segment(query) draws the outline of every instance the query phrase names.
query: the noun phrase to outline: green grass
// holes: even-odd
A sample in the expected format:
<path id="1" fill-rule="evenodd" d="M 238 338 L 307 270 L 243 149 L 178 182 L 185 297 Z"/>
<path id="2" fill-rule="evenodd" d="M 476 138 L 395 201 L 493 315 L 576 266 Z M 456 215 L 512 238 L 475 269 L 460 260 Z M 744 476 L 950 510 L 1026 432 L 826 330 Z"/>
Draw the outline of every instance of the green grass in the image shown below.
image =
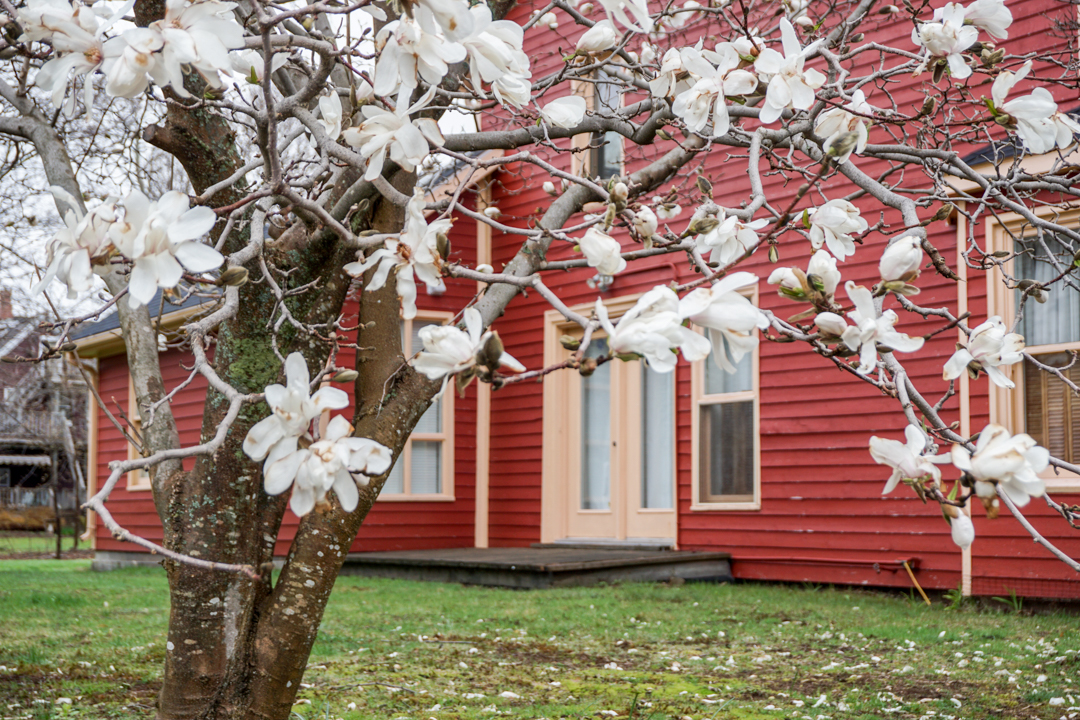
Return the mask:
<path id="1" fill-rule="evenodd" d="M 55 535 L 41 533 L 32 535 L 24 534 L 12 534 L 0 533 L 0 556 L 18 553 L 55 553 L 56 543 Z M 66 528 L 62 540 L 62 548 L 65 552 L 71 550 L 73 546 L 73 540 L 70 530 Z M 80 549 L 86 549 L 86 543 L 80 543 Z"/>
<path id="2" fill-rule="evenodd" d="M 345 577 L 338 582 L 308 668 L 293 718 L 450 720 L 619 717 L 640 719 L 779 718 L 1061 718 L 1080 711 L 1080 621 L 1070 614 L 1031 615 L 926 605 L 893 595 L 858 590 L 745 584 L 723 586 L 638 584 L 528 592 Z M 150 718 L 161 675 L 168 607 L 164 574 L 157 568 L 91 573 L 88 561 L 5 561 L 0 568 L 0 717 Z"/>

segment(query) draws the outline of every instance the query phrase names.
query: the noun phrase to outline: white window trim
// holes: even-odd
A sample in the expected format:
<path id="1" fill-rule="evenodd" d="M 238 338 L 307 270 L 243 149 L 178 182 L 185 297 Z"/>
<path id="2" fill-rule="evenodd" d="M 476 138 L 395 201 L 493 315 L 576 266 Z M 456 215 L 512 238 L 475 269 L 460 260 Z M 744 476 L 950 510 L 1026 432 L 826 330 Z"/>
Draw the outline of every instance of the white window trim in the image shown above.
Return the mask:
<path id="1" fill-rule="evenodd" d="M 443 433 L 413 433 L 407 440 L 398 461 L 401 465 L 404 493 L 380 493 L 376 502 L 452 502 L 456 500 L 454 489 L 454 449 L 455 444 L 454 411 L 454 390 L 453 378 L 442 396 L 442 421 Z M 426 441 L 439 441 L 443 442 L 441 488 L 443 492 L 428 494 L 414 494 L 410 492 L 411 476 L 411 447 L 413 440 Z M 418 310 L 414 320 L 446 322 L 454 317 L 453 313 L 444 311 Z M 404 326 L 403 338 L 404 342 L 403 351 L 406 358 L 411 358 L 421 348 L 411 348 L 412 328 L 413 320 L 402 319 Z"/>
<path id="2" fill-rule="evenodd" d="M 138 405 L 132 377 L 129 372 L 127 414 L 130 427 L 134 427 L 141 438 L 142 435 L 141 415 Z M 152 479 L 149 469 L 136 469 L 128 472 L 126 488 L 129 491 L 152 491 Z M 133 443 L 125 439 L 128 460 L 142 459 L 142 455 Z"/>
<path id="3" fill-rule="evenodd" d="M 711 354 L 701 361 L 691 364 L 691 512 L 724 511 L 761 511 L 761 457 L 759 343 L 752 352 L 752 390 L 706 396 L 704 379 L 705 363 L 714 361 Z M 700 414 L 701 406 L 753 400 L 753 431 L 755 439 L 753 465 L 753 499 L 748 501 L 715 502 L 701 500 L 700 443 Z M 756 287 L 744 294 L 757 306 L 758 302 L 758 292 Z"/>
<path id="4" fill-rule="evenodd" d="M 1004 426 L 1012 433 L 1023 432 L 1026 426 L 1024 388 L 1022 363 L 999 368 L 1017 386 L 1012 390 L 1001 388 L 987 380 L 989 388 L 990 422 Z M 1003 213 L 994 218 L 988 218 L 985 223 L 984 248 L 989 254 L 1000 250 L 1013 251 L 1013 235 L 1020 235 L 1027 221 L 1016 213 Z M 1007 328 L 1011 327 L 1016 317 L 1014 291 L 1005 286 L 1001 267 L 997 266 L 987 273 L 987 298 L 988 316 L 1000 315 Z M 1051 466 L 1040 475 L 1049 490 L 1056 492 L 1080 493 L 1080 476 Z M 1067 208 L 1039 207 L 1031 210 L 1039 217 L 1051 218 L 1059 224 L 1080 225 L 1080 208 Z M 1032 355 L 1063 350 L 1080 350 L 1080 341 L 1070 343 L 1040 346 L 1030 346 L 1026 348 Z M 1004 270 L 1011 271 L 1011 258 L 1005 265 Z"/>

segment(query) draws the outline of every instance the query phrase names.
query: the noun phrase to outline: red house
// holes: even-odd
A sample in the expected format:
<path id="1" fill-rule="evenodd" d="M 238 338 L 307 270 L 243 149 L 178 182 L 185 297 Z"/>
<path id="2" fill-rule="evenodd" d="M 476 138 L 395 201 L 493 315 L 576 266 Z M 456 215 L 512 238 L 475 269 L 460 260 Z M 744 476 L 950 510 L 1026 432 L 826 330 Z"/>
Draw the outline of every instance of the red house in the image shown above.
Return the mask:
<path id="1" fill-rule="evenodd" d="M 901 562 L 909 561 L 922 587 L 1055 598 L 1080 597 L 1080 578 L 1038 545 L 1006 511 L 994 521 L 973 510 L 977 540 L 969 551 L 957 549 L 935 503 L 925 505 L 903 488 L 882 497 L 889 469 L 875 464 L 867 451 L 871 434 L 900 439 L 904 421 L 897 404 L 804 348 L 764 341 L 730 376 L 706 360 L 661 376 L 638 362 L 605 364 L 588 379 L 566 371 L 494 391 L 474 383 L 461 398 L 448 391 L 422 419 L 351 551 L 517 546 L 586 539 L 730 552 L 736 578 L 911 587 Z M 1015 391 L 963 377 L 943 416 L 968 437 L 992 421 L 1031 434 L 1059 457 L 1080 461 L 1080 402 L 1052 378 L 1014 365 Z M 992 274 L 970 273 L 961 256 L 970 236 L 962 214 L 927 226 L 930 241 L 964 280 L 956 284 L 925 268 L 919 280 L 921 304 L 970 314 L 973 325 L 999 314 L 1009 323 L 1017 300 Z M 588 311 L 599 295 L 615 317 L 653 286 L 694 278 L 691 267 L 663 256 L 633 263 L 608 286 L 591 285 L 592 268 L 549 274 L 544 281 L 571 306 Z M 508 352 L 532 369 L 558 361 L 566 354 L 558 338 L 575 331 L 536 294 L 517 298 L 496 324 Z M 551 202 L 540 186 L 549 178 L 532 164 L 506 164 L 465 193 L 476 206 L 497 205 L 506 224 L 524 226 Z M 1031 352 L 1050 358 L 1080 347 L 1080 297 L 1063 291 L 1028 317 L 1020 330 Z M 107 321 L 82 332 L 78 353 L 97 362 L 97 390 L 104 401 L 134 410 L 121 339 Z M 454 226 L 450 243 L 457 260 L 501 266 L 519 250 L 519 238 L 494 236 L 489 227 L 461 216 Z M 108 501 L 118 523 L 152 540 L 161 535 L 145 474 L 133 473 Z M 478 289 L 473 282 L 448 279 L 443 294 L 419 294 L 417 319 L 403 322 L 406 355 L 417 349 L 417 330 L 426 323 L 440 323 L 464 306 Z M 960 334 L 951 330 L 931 336 L 922 351 L 904 359 L 917 384 L 936 398 L 948 388 L 940 373 Z M 1033 0 L 1014 3 L 1008 48 L 1013 55 L 1043 49 L 1046 42 L 1044 8 Z M 701 171 L 713 181 L 718 201 L 734 206 L 750 193 L 748 175 L 722 151 L 714 151 Z M 92 414 L 90 462 L 100 480 L 109 474 L 107 464 L 133 452 L 99 409 Z M 172 403 L 184 444 L 198 443 L 206 383 L 198 377 Z M 1037 499 L 1025 513 L 1043 535 L 1074 557 L 1080 556 L 1080 535 Z M 844 277 L 866 286 L 878 281 L 877 260 L 889 233 L 872 233 L 856 254 L 841 265 Z M 589 156 L 590 171 L 632 172 L 666 147 L 622 152 L 614 140 Z M 764 281 L 774 267 L 760 251 L 743 267 L 762 277 L 752 300 L 784 318 L 805 309 L 780 296 Z M 1020 218 L 1000 215 L 973 230 L 986 249 L 1012 249 L 1012 234 L 1025 235 Z M 94 545 L 102 562 L 138 560 L 139 548 L 116 541 L 98 526 Z M 541 76 L 562 61 L 551 40 L 529 34 L 534 76 Z M 1080 477 L 1049 474 L 1047 485 L 1058 502 L 1080 503 Z M 926 74 L 890 90 L 897 103 L 920 107 Z M 184 353 L 171 350 L 161 358 L 166 381 L 171 387 L 187 378 Z M 780 242 L 781 264 L 805 267 L 811 252 L 808 242 Z M 766 193 L 784 207 L 797 187 L 766 174 Z M 874 31 L 894 39 L 910 34 L 910 22 L 883 20 Z M 905 331 L 915 337 L 941 327 L 903 312 Z M 287 513 L 277 548 L 284 556 L 298 521 Z M 163 318 L 170 329 L 200 308 L 175 308 Z M 552 249 L 549 262 L 579 257 L 568 244 Z M 852 158 L 871 177 L 884 169 L 880 161 Z M 620 102 L 620 98 L 584 90 L 591 102 Z M 695 176 L 678 176 L 669 186 L 692 189 Z M 831 198 L 848 194 L 840 178 L 828 186 Z M 881 210 L 865 197 L 856 202 L 867 215 Z M 1080 222 L 1080 209 L 1066 209 L 1059 219 Z M 892 229 L 904 226 L 897 213 L 884 212 Z M 680 232 L 689 218 L 688 210 L 670 224 Z M 533 8 L 527 1 L 515 10 L 522 21 Z M 887 141 L 883 131 L 871 129 L 871 143 Z M 584 147 L 589 136 L 559 142 Z M 559 48 L 573 48 L 573 39 L 559 38 Z M 569 165 L 564 154 L 551 161 Z"/>

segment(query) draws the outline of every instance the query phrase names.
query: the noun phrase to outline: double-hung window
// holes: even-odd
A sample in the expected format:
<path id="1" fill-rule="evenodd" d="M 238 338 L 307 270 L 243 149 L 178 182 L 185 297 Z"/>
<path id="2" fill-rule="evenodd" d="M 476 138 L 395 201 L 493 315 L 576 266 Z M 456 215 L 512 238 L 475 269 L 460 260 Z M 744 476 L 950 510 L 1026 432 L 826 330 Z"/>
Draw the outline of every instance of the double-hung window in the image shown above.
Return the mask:
<path id="1" fill-rule="evenodd" d="M 736 372 L 730 374 L 718 367 L 711 355 L 693 366 L 692 385 L 693 398 L 692 433 L 693 440 L 692 467 L 692 510 L 760 510 L 759 384 L 758 379 L 758 353 L 756 349 L 736 362 Z"/>
<path id="2" fill-rule="evenodd" d="M 1016 323 L 1015 331 L 1024 337 L 1027 352 L 1041 364 L 1057 368 L 1073 383 L 1080 385 L 1080 362 L 1073 353 L 1080 352 L 1080 279 L 1073 273 L 1071 277 L 1058 279 L 1073 263 L 1073 254 L 1052 235 L 1041 236 L 1020 217 L 1004 216 L 987 223 L 987 252 L 1007 251 L 1015 254 L 1003 267 L 1005 275 L 1015 281 L 1030 280 L 1040 283 L 1052 283 L 1041 304 L 1031 295 L 1024 298 L 1020 290 L 1006 286 L 1004 275 L 995 273 L 988 278 L 988 315 L 1000 315 L 1008 328 Z M 1074 464 L 1080 462 L 1080 400 L 1060 378 L 1025 359 L 1022 363 L 1001 368 L 1017 387 L 1008 390 L 989 384 L 991 421 L 1005 426 L 1013 433 L 1027 433 L 1055 457 Z M 1050 467 L 1041 474 L 1050 490 L 1080 492 L 1080 476 Z M 1072 227 L 1080 224 L 1080 210 L 1057 211 L 1047 208 L 1040 212 L 1052 213 L 1055 222 Z"/>
<path id="3" fill-rule="evenodd" d="M 417 423 L 400 456 L 390 473 L 379 497 L 381 501 L 436 500 L 453 500 L 453 390 L 451 386 L 439 399 L 435 400 Z M 401 321 L 402 337 L 402 349 L 405 357 L 411 357 L 423 347 L 418 333 L 423 327 L 442 324 L 450 314 L 425 313 L 421 311 L 415 319 Z"/>
<path id="4" fill-rule="evenodd" d="M 1054 284 L 1042 304 L 1029 297 L 1023 304 L 1021 319 L 1016 331 L 1024 336 L 1028 352 L 1041 364 L 1061 369 L 1062 374 L 1074 383 L 1080 385 L 1080 364 L 1072 354 L 1080 349 L 1080 290 L 1076 287 L 1080 280 L 1074 276 L 1071 283 L 1060 281 Z M 1023 413 L 1026 432 L 1059 459 L 1072 463 L 1080 463 L 1080 400 L 1061 379 L 1025 359 L 1023 366 Z M 1072 267 L 1072 253 L 1057 253 L 1056 243 L 1051 237 L 1045 245 L 1034 238 L 1026 238 L 1016 242 L 1017 255 L 1014 262 L 1014 277 L 1048 283 L 1061 275 L 1061 268 Z M 1014 300 L 1019 314 L 1021 293 L 1017 289 Z M 1047 248 L 1056 254 L 1053 263 L 1048 255 Z"/>

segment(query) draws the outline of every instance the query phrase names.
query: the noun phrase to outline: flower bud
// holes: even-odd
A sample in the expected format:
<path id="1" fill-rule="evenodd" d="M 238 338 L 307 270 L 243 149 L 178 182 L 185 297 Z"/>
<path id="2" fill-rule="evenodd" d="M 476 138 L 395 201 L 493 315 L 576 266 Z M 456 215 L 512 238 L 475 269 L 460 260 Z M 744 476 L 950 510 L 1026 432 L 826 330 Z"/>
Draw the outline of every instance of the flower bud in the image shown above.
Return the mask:
<path id="1" fill-rule="evenodd" d="M 923 259 L 923 255 L 920 238 L 913 236 L 905 236 L 889 245 L 883 254 L 879 263 L 879 269 L 882 280 L 888 283 L 894 281 L 908 282 L 918 276 Z"/>
<path id="2" fill-rule="evenodd" d="M 829 312 L 824 312 L 818 314 L 815 318 L 814 322 L 823 335 L 828 337 L 835 338 L 841 337 L 848 326 L 846 322 L 840 315 Z"/>
<path id="3" fill-rule="evenodd" d="M 610 191 L 610 195 L 612 200 L 617 203 L 625 204 L 628 198 L 628 187 L 625 183 L 620 181 L 613 184 L 613 185 Z"/>
<path id="4" fill-rule="evenodd" d="M 478 363 L 486 367 L 493 372 L 499 368 L 501 358 L 504 352 L 504 346 L 499 337 L 497 332 L 492 331 L 488 335 L 477 356 Z"/>
<path id="5" fill-rule="evenodd" d="M 548 12 L 540 17 L 538 24 L 545 25 L 550 29 L 553 30 L 557 29 L 558 25 L 558 21 L 554 12 Z"/>
<path id="6" fill-rule="evenodd" d="M 666 131 L 662 127 L 656 131 L 656 135 L 663 140 L 672 140 L 672 136 Z"/>
<path id="7" fill-rule="evenodd" d="M 554 183 L 550 181 L 545 181 L 542 186 L 545 193 L 546 193 L 552 196 L 556 195 L 556 191 Z"/>
<path id="8" fill-rule="evenodd" d="M 566 349 L 570 351 L 576 351 L 580 346 L 580 340 L 572 336 L 566 335 L 560 336 L 560 344 Z"/>
<path id="9" fill-rule="evenodd" d="M 360 374 L 355 370 L 346 369 L 338 372 L 331 378 L 331 381 L 337 383 L 351 383 L 356 381 Z"/>
<path id="10" fill-rule="evenodd" d="M 249 271 L 245 268 L 241 266 L 234 266 L 226 269 L 219 277 L 218 284 L 224 286 L 238 287 L 243 285 L 249 280 Z"/>
<path id="11" fill-rule="evenodd" d="M 478 264 L 475 269 L 478 272 L 487 274 L 488 273 L 494 273 L 494 268 L 489 264 Z"/>
<path id="12" fill-rule="evenodd" d="M 496 206 L 492 205 L 484 209 L 483 213 L 487 218 L 491 219 L 495 219 L 499 218 L 502 214 L 500 209 Z"/>
<path id="13" fill-rule="evenodd" d="M 720 223 L 718 219 L 711 217 L 702 217 L 693 220 L 688 226 L 684 232 L 683 237 L 706 234 L 718 227 Z"/>
<path id="14" fill-rule="evenodd" d="M 579 368 L 579 374 L 583 377 L 589 377 L 595 372 L 598 364 L 596 358 L 588 357 L 582 359 Z"/>
<path id="15" fill-rule="evenodd" d="M 704 196 L 710 199 L 713 197 L 713 187 L 711 182 L 706 177 L 699 175 L 696 182 L 696 185 L 700 193 Z"/>
<path id="16" fill-rule="evenodd" d="M 592 13 L 594 9 L 594 4 L 591 2 L 587 2 L 579 7 L 579 12 L 583 15 L 588 15 Z"/>
<path id="17" fill-rule="evenodd" d="M 439 256 L 444 259 L 449 257 L 450 251 L 450 242 L 448 237 L 445 233 L 439 232 L 436 236 L 436 250 Z"/>

